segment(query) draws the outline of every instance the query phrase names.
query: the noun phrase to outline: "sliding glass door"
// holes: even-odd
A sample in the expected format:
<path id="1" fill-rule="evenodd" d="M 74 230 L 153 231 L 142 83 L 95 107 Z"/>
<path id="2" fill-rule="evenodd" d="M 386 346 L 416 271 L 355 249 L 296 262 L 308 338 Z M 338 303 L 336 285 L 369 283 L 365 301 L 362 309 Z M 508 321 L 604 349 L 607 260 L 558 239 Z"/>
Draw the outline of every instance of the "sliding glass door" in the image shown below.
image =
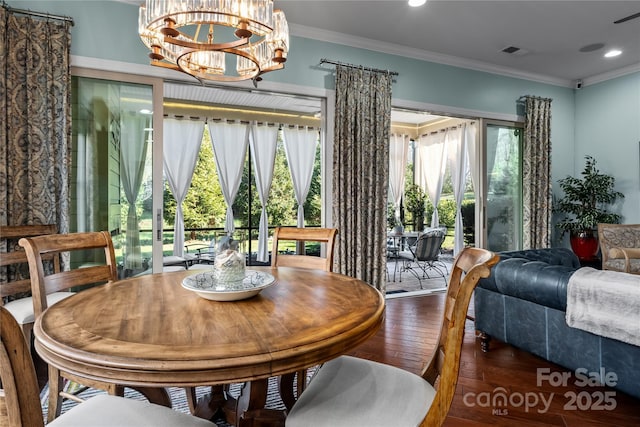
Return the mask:
<path id="1" fill-rule="evenodd" d="M 517 250 L 522 248 L 522 128 L 516 124 L 502 124 L 487 121 L 484 126 L 485 156 L 485 176 L 484 207 L 486 230 L 485 248 L 495 251 Z"/>
<path id="2" fill-rule="evenodd" d="M 72 167 L 70 231 L 76 232 L 108 230 L 113 237 L 120 278 L 151 271 L 154 240 L 153 201 L 153 161 L 153 85 L 75 76 L 73 79 L 73 110 Z M 77 264 L 92 263 L 91 259 L 71 260 Z"/>

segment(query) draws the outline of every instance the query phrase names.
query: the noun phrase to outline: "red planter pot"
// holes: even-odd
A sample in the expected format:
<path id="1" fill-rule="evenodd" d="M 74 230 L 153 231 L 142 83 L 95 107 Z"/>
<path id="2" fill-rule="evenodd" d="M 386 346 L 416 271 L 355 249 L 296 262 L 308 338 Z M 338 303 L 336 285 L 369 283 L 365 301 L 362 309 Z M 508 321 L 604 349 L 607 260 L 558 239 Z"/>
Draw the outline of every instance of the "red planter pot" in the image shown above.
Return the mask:
<path id="1" fill-rule="evenodd" d="M 584 231 L 571 232 L 570 237 L 570 241 L 571 247 L 574 252 L 581 261 L 590 261 L 595 259 L 598 251 L 598 240 L 596 232 L 593 230 L 582 230 Z"/>

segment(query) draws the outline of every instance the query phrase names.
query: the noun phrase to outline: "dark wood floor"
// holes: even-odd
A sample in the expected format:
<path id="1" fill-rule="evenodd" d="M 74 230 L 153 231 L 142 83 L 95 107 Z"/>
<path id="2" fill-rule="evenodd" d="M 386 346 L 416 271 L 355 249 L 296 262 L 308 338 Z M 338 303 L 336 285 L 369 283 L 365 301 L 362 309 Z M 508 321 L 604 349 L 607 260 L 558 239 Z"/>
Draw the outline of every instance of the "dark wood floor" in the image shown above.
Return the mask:
<path id="1" fill-rule="evenodd" d="M 576 387 L 573 380 L 569 380 L 566 387 L 552 387 L 546 382 L 539 388 L 536 383 L 538 368 L 549 368 L 551 372 L 570 372 L 565 369 L 535 356 L 495 340 L 491 342 L 491 350 L 487 353 L 481 352 L 479 340 L 475 335 L 473 322 L 468 321 L 462 353 L 460 375 L 455 397 L 445 426 L 484 426 L 488 425 L 507 426 L 640 426 L 640 401 L 621 392 L 603 387 Z M 392 299 L 387 301 L 386 318 L 383 328 L 371 339 L 354 351 L 352 355 L 394 365 L 418 374 L 434 347 L 444 302 L 444 293 L 435 295 Z M 492 405 L 491 399 L 502 393 L 509 400 L 506 406 Z M 600 407 L 614 407 L 610 410 L 596 409 Z M 604 400 L 605 392 L 614 393 Z M 531 402 L 527 409 L 524 398 Z"/>

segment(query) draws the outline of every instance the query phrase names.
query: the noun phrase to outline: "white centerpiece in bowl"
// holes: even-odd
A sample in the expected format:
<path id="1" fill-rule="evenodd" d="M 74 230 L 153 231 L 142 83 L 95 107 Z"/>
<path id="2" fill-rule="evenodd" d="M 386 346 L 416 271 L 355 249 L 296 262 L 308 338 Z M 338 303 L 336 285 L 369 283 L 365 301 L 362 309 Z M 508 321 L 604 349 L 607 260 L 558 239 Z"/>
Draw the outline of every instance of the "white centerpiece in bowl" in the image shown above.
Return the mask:
<path id="1" fill-rule="evenodd" d="M 245 277 L 245 257 L 237 251 L 230 249 L 226 249 L 216 255 L 213 271 L 216 282 L 221 283 L 225 283 L 242 282 Z"/>
<path id="2" fill-rule="evenodd" d="M 229 237 L 223 237 L 219 243 L 218 250 L 215 257 L 215 261 L 212 269 L 188 276 L 183 279 L 182 287 L 197 294 L 203 298 L 216 301 L 237 301 L 255 296 L 264 289 L 274 284 L 275 280 L 274 276 L 266 272 L 246 269 L 245 258 L 244 254 L 238 252 L 238 242 Z"/>

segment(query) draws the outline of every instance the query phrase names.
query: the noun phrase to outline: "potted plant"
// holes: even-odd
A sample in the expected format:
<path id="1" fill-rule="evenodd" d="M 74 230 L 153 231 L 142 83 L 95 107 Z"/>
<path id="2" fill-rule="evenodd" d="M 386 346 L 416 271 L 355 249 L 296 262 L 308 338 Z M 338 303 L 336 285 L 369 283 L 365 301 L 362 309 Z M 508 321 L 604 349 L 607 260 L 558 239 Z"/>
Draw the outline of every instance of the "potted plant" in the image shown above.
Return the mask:
<path id="1" fill-rule="evenodd" d="M 404 228 L 402 222 L 396 217 L 395 208 L 393 204 L 389 202 L 387 210 L 387 219 L 388 227 L 392 230 L 394 234 L 403 234 Z"/>
<path id="2" fill-rule="evenodd" d="M 410 184 L 405 192 L 406 209 L 411 213 L 413 221 L 413 227 L 414 231 L 422 231 L 424 228 L 424 217 L 427 199 L 427 196 L 420 186 L 414 184 Z"/>
<path id="3" fill-rule="evenodd" d="M 619 223 L 621 219 L 620 215 L 608 211 L 609 206 L 620 198 L 625 198 L 622 193 L 614 190 L 615 178 L 609 175 L 603 174 L 596 168 L 596 160 L 590 156 L 585 156 L 585 169 L 581 172 L 582 178 L 577 178 L 569 176 L 558 181 L 560 187 L 564 193 L 564 197 L 558 200 L 554 210 L 565 214 L 564 218 L 559 221 L 556 226 L 564 233 L 570 232 L 570 242 L 572 249 L 581 260 L 590 260 L 594 258 L 598 249 L 598 242 L 596 234 L 597 223 Z"/>

